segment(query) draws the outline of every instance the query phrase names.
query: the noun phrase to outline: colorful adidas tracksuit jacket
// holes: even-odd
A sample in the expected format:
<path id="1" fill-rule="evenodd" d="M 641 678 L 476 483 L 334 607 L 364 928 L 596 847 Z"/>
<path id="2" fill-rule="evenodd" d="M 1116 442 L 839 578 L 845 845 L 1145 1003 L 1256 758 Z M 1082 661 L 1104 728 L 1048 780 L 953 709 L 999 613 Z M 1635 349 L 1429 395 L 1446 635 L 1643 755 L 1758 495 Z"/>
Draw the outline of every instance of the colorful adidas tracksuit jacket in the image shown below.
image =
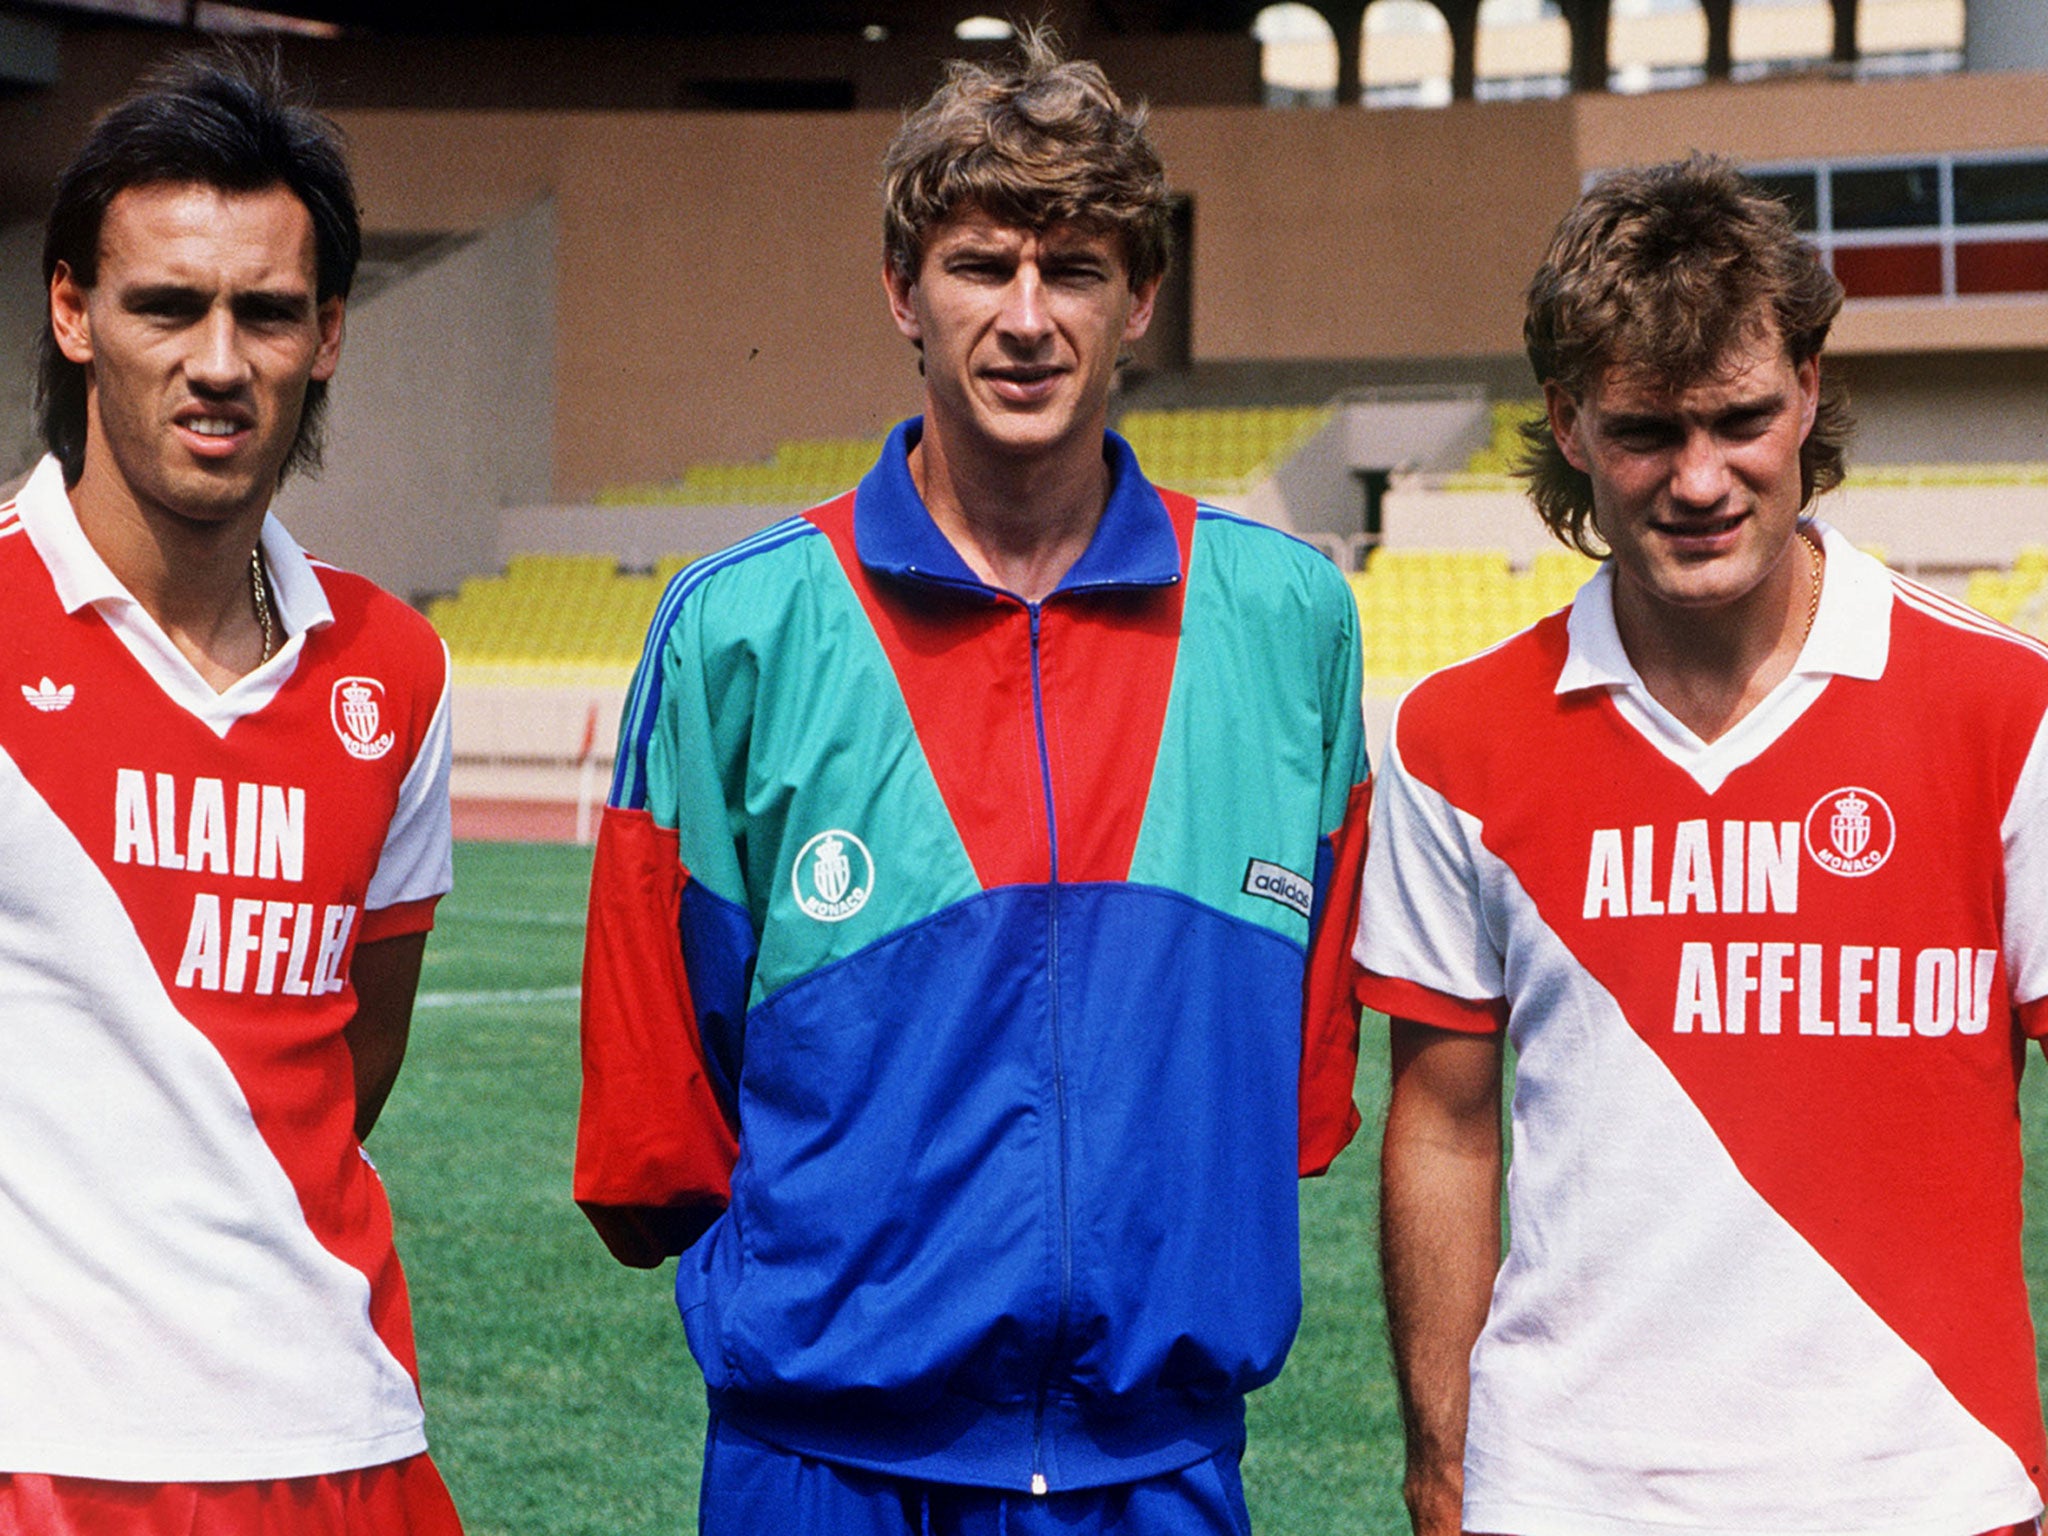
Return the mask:
<path id="1" fill-rule="evenodd" d="M 1349 942 L 1366 813 L 1356 612 L 1339 572 L 1307 545 L 1146 484 L 1127 444 L 1107 436 L 1112 492 L 1094 540 L 1051 597 L 1034 606 L 981 584 L 930 520 L 907 471 L 917 421 L 898 427 L 859 489 L 687 569 L 663 598 L 630 699 L 595 866 L 584 990 L 584 1090 L 575 1193 L 618 1258 L 643 1265 L 682 1251 L 676 1293 L 718 1417 L 785 1450 L 924 1480 L 1045 1492 L 1138 1480 L 1202 1460 L 1242 1435 L 1243 1394 L 1278 1373 L 1300 1314 L 1295 1176 L 1323 1169 L 1357 1128 Z"/>

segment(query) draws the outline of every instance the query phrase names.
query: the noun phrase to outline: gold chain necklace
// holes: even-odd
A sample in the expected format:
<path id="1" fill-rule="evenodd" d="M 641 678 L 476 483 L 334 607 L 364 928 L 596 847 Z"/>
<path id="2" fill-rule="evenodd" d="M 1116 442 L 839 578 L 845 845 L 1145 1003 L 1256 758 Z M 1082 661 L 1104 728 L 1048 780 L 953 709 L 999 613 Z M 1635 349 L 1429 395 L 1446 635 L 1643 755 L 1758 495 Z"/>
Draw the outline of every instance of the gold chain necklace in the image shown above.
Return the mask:
<path id="1" fill-rule="evenodd" d="M 262 635 L 262 663 L 271 659 L 274 647 L 274 625 L 260 549 L 260 545 L 252 550 L 250 570 L 254 604 Z"/>
<path id="2" fill-rule="evenodd" d="M 1818 541 L 1808 529 L 1802 528 L 1798 534 L 1808 551 L 1811 574 L 1809 603 L 1802 638 L 1802 645 L 1811 634 L 1817 615 L 1822 593 L 1824 556 Z"/>

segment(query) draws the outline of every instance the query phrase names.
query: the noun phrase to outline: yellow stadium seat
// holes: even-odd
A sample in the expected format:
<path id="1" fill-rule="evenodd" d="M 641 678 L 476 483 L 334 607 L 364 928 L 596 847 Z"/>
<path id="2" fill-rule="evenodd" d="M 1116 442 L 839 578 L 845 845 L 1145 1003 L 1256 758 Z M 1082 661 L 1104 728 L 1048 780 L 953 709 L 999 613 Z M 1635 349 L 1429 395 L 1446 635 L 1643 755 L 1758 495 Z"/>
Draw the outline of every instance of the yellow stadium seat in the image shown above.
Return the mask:
<path id="1" fill-rule="evenodd" d="M 1435 550 L 1379 546 L 1369 551 L 1365 569 L 1347 576 L 1360 612 L 1365 675 L 1376 693 L 1399 688 L 1416 677 L 1486 649 L 1569 602 L 1596 564 L 1572 552 L 1560 550 L 1541 553 L 1527 572 L 1515 573 L 1504 550 Z"/>

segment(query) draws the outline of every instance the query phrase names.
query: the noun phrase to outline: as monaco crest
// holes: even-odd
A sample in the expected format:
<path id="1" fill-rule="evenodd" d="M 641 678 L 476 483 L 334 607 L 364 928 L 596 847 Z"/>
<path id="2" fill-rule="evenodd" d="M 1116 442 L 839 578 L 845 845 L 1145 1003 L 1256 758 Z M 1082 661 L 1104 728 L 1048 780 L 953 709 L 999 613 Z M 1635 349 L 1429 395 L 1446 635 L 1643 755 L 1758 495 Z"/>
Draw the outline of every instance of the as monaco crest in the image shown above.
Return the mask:
<path id="1" fill-rule="evenodd" d="M 792 890 L 800 911 L 821 922 L 840 922 L 852 916 L 864 906 L 872 889 L 874 873 L 871 855 L 860 839 L 850 832 L 835 829 L 817 834 L 802 846 L 792 870 Z"/>
<path id="2" fill-rule="evenodd" d="M 384 688 L 380 681 L 366 676 L 347 676 L 334 683 L 330 701 L 330 717 L 343 747 L 355 758 L 369 762 L 383 757 L 395 743 L 395 732 L 385 727 Z"/>
<path id="3" fill-rule="evenodd" d="M 1806 849 L 1814 861 L 1837 875 L 1859 877 L 1872 873 L 1889 859 L 1897 832 L 1888 804 L 1874 791 L 1860 787 L 1844 787 L 1825 794 L 1809 811 L 1804 830 Z"/>

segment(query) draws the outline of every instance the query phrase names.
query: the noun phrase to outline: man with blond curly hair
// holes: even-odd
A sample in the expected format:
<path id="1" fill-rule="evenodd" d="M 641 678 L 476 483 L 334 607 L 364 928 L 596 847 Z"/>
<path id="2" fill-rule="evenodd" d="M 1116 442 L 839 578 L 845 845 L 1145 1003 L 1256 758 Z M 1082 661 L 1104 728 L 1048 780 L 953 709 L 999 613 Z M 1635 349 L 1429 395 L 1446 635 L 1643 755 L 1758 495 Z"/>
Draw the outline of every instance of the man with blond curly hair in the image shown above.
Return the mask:
<path id="1" fill-rule="evenodd" d="M 1604 177 L 1563 220 L 1530 287 L 1524 335 L 1548 412 L 1530 431 L 1533 498 L 1553 534 L 1605 560 L 1566 611 L 1416 686 L 1399 705 L 1378 782 L 1357 952 L 1365 1001 L 1393 1018 L 1382 1220 L 1386 1296 L 1408 1432 L 1407 1495 L 1417 1536 L 1787 1536 L 2032 1536 L 2048 1471 L 2021 1246 L 2018 1080 L 2028 1038 L 2048 1036 L 2048 649 L 1888 570 L 1813 515 L 1812 498 L 1841 479 L 1848 418 L 1820 359 L 1842 290 L 1784 211 L 1722 161 L 1698 157 Z M 1500 1256 L 1504 1045 L 1515 1049 L 1509 1252 Z"/>
<path id="2" fill-rule="evenodd" d="M 1018 1532 L 1243 1533 L 1244 1395 L 1278 1373 L 1299 1317 L 1296 1175 L 1321 1170 L 1351 1136 L 1356 1027 L 1346 956 L 1365 779 L 1355 611 L 1336 568 L 1305 545 L 1151 485 L 1105 419 L 1119 351 L 1144 333 L 1166 258 L 1166 180 L 1143 126 L 1094 65 L 1065 61 L 1036 35 L 1010 65 L 958 65 L 887 152 L 884 285 L 894 322 L 920 353 L 926 413 L 897 427 L 859 488 L 690 568 L 665 597 L 632 692 L 594 876 L 584 1009 L 586 1075 L 576 1194 L 618 1258 L 643 1266 L 679 1252 L 678 1300 L 711 1400 L 700 1521 L 715 1536 Z"/>

